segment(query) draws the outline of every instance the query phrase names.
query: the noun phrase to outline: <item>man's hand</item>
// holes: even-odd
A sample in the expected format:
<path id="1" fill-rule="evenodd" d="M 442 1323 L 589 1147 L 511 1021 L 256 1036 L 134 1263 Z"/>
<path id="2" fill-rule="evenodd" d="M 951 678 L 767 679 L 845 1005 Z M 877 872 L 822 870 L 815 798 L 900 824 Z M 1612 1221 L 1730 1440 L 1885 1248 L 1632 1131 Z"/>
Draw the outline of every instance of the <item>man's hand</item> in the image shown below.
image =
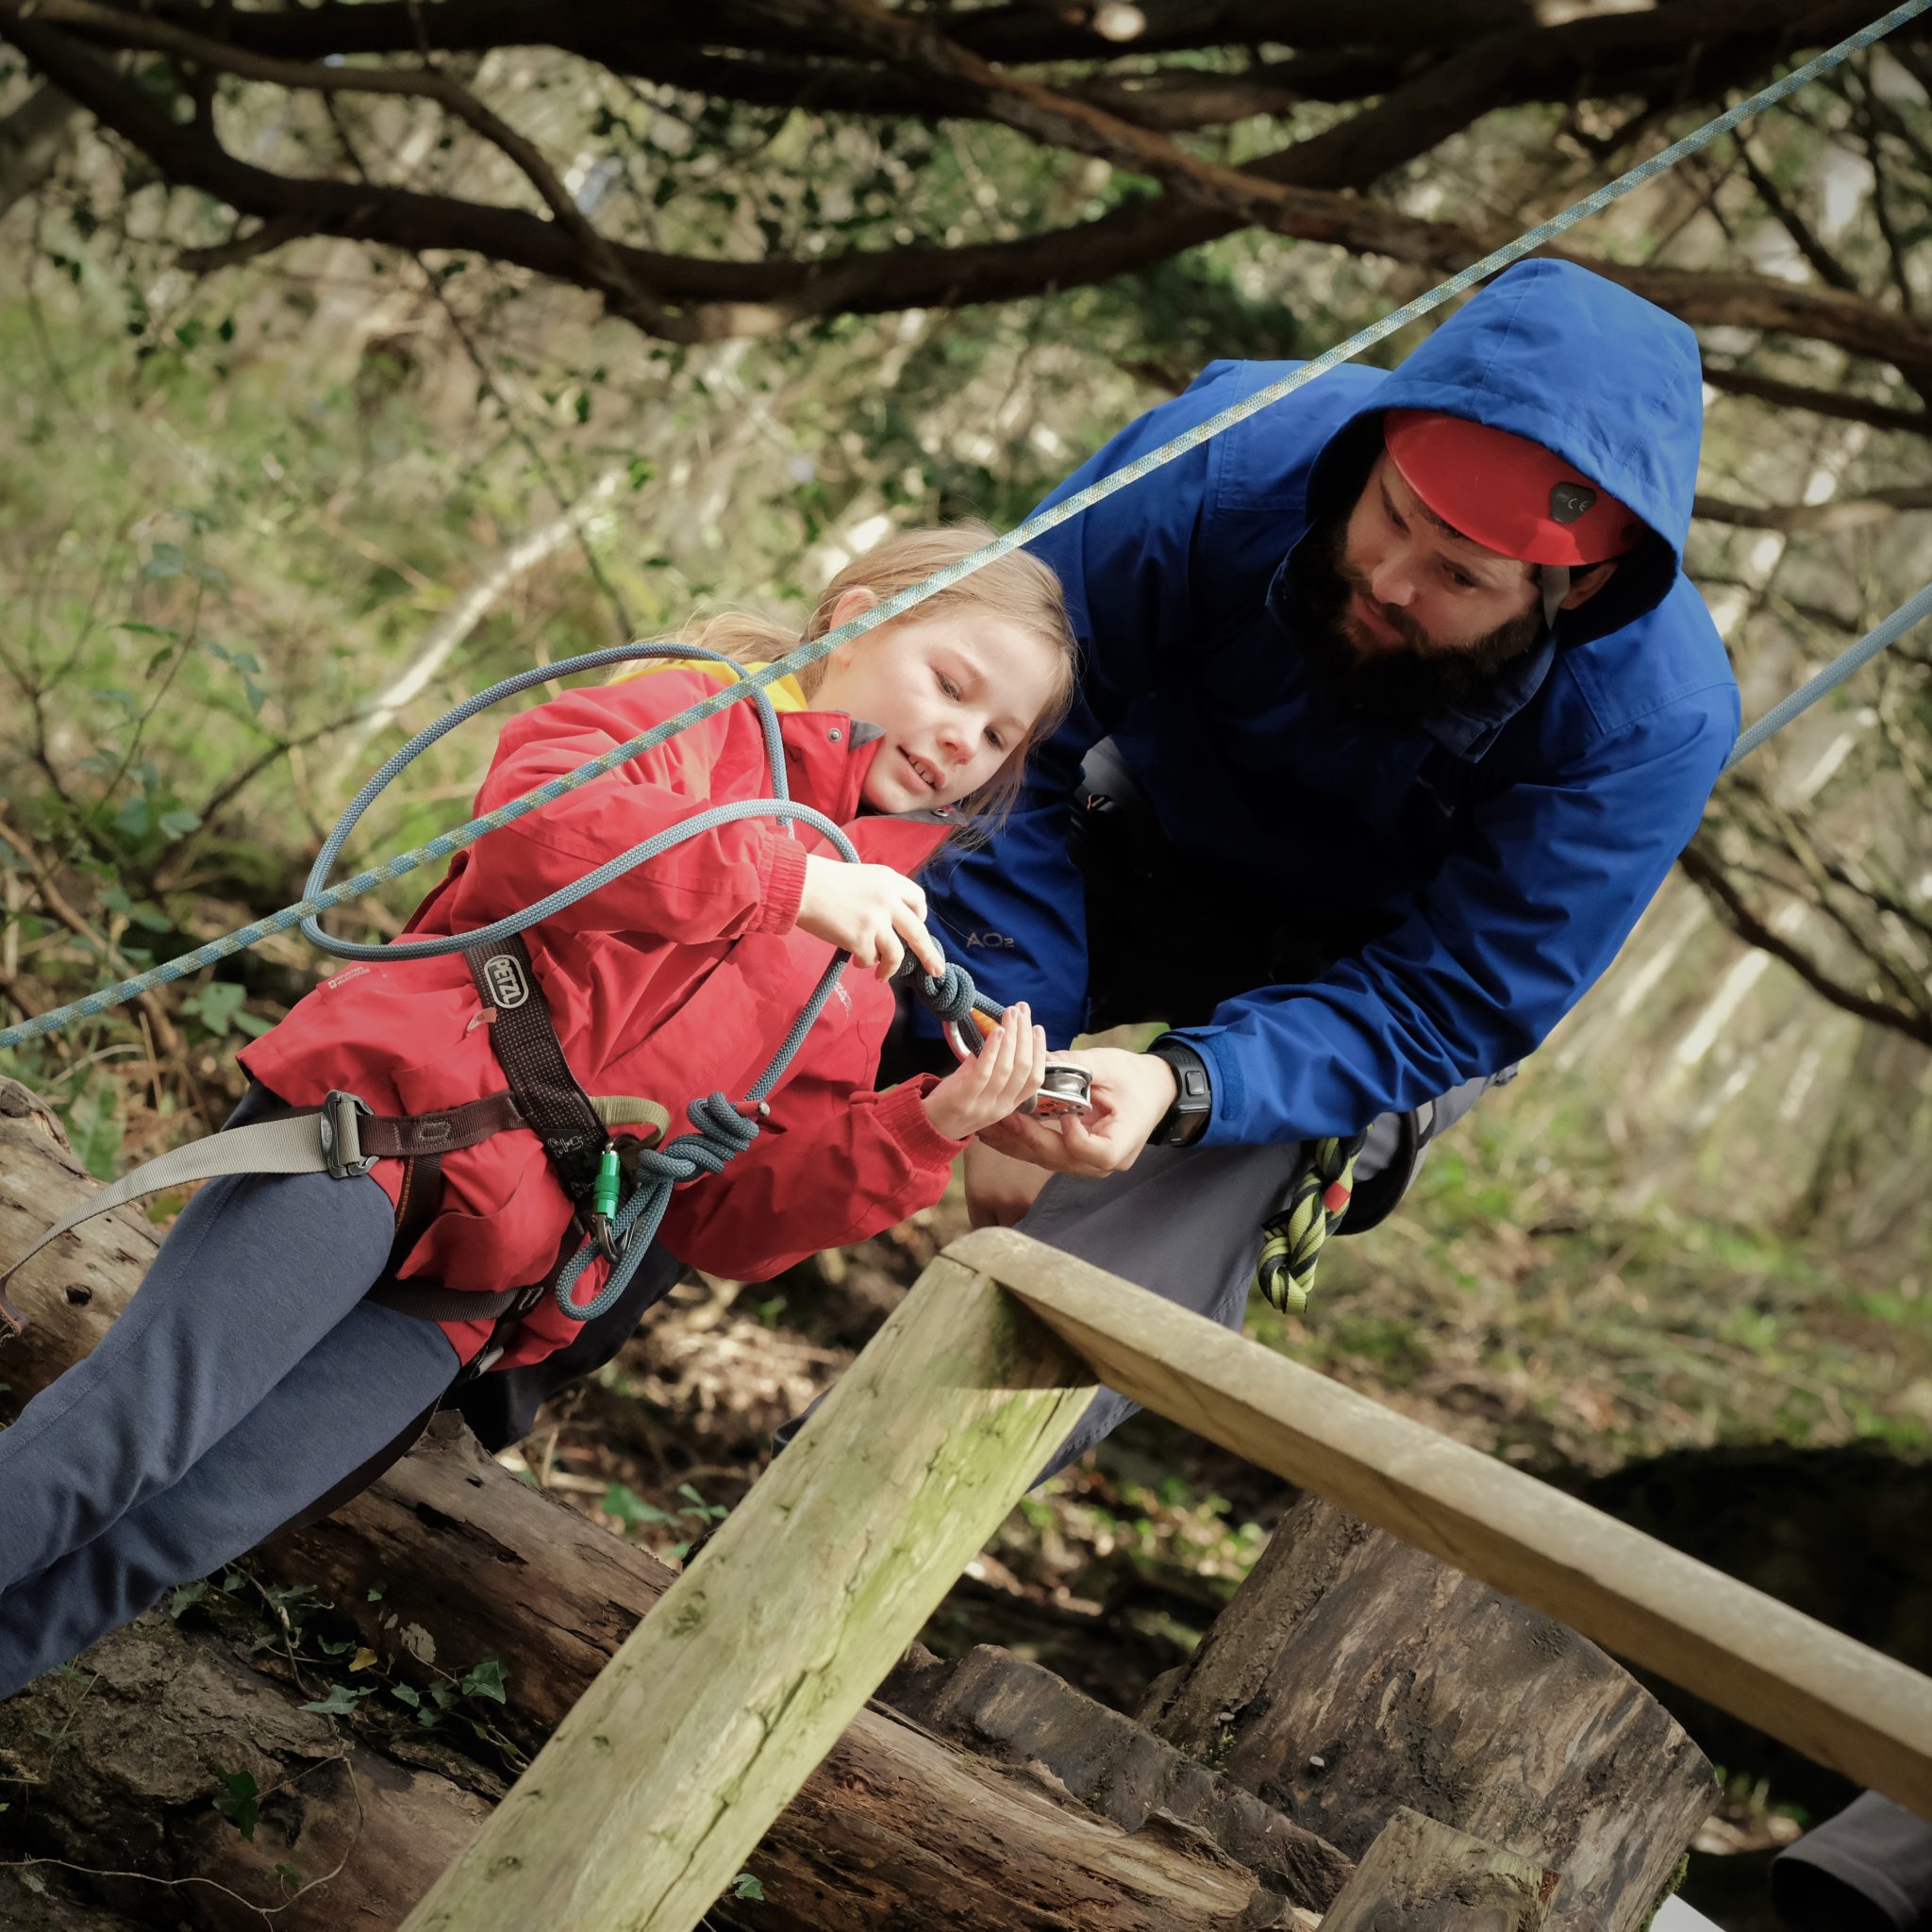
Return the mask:
<path id="1" fill-rule="evenodd" d="M 807 858 L 805 885 L 795 923 L 799 928 L 850 953 L 856 965 L 874 968 L 882 981 L 897 972 L 908 950 L 932 976 L 944 972 L 944 955 L 923 924 L 926 914 L 926 895 L 918 885 L 884 865 L 847 862 L 814 854 Z"/>
<path id="2" fill-rule="evenodd" d="M 1013 1226 L 1023 1220 L 1052 1174 L 1047 1168 L 997 1152 L 986 1143 L 989 1130 L 984 1130 L 965 1150 L 963 1168 L 969 1224 L 974 1228 L 991 1225 Z M 1058 1137 L 1042 1126 L 1040 1131 L 1056 1141 Z"/>
<path id="3" fill-rule="evenodd" d="M 1091 1113 L 1063 1115 L 1050 1126 L 1027 1116 L 1013 1116 L 981 1131 L 981 1145 L 1045 1169 L 1091 1178 L 1128 1169 L 1179 1092 L 1175 1074 L 1165 1059 L 1108 1047 L 1053 1055 L 1053 1060 L 1085 1067 L 1092 1079 L 1092 1106 Z"/>

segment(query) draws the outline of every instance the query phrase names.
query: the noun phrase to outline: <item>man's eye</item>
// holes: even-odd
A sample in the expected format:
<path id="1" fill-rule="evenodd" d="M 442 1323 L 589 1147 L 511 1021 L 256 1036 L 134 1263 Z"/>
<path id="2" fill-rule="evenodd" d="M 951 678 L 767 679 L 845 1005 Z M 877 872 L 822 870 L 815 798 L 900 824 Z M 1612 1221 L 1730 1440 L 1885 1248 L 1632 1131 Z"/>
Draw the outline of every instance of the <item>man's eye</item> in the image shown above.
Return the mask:
<path id="1" fill-rule="evenodd" d="M 1460 589 L 1477 589 L 1476 581 L 1452 567 L 1448 569 L 1448 575 L 1453 582 Z"/>

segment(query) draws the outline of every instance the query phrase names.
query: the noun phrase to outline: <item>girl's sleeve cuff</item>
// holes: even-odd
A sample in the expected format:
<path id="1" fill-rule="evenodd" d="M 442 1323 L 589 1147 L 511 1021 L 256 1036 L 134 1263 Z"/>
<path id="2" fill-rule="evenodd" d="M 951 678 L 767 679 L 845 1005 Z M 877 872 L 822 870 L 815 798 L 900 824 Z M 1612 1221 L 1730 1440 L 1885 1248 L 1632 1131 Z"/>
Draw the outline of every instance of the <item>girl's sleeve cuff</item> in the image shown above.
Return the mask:
<path id="1" fill-rule="evenodd" d="M 914 1164 L 930 1167 L 947 1167 L 970 1143 L 970 1140 L 956 1141 L 940 1132 L 932 1124 L 924 1108 L 924 1098 L 938 1083 L 937 1076 L 923 1074 L 879 1096 L 878 1118 Z"/>
<path id="2" fill-rule="evenodd" d="M 808 855 L 803 841 L 774 831 L 764 838 L 758 858 L 761 891 L 760 911 L 751 930 L 767 934 L 781 934 L 792 930 L 802 903 Z"/>

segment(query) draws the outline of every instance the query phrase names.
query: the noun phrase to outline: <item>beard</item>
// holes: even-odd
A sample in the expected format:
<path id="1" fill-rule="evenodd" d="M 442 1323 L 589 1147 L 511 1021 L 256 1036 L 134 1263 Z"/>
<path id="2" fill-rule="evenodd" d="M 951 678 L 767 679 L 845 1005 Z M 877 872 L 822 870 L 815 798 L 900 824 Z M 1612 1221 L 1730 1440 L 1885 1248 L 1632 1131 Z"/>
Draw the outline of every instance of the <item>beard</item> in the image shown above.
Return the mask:
<path id="1" fill-rule="evenodd" d="M 1352 573 L 1345 555 L 1345 518 L 1316 531 L 1294 580 L 1299 605 L 1293 635 L 1304 649 L 1313 681 L 1342 709 L 1357 708 L 1382 719 L 1408 726 L 1458 705 L 1489 686 L 1501 672 L 1535 649 L 1545 633 L 1541 606 L 1474 640 L 1451 646 L 1435 643 L 1407 614 L 1377 603 L 1365 581 Z M 1357 594 L 1398 635 L 1399 641 L 1365 639 L 1349 605 Z"/>

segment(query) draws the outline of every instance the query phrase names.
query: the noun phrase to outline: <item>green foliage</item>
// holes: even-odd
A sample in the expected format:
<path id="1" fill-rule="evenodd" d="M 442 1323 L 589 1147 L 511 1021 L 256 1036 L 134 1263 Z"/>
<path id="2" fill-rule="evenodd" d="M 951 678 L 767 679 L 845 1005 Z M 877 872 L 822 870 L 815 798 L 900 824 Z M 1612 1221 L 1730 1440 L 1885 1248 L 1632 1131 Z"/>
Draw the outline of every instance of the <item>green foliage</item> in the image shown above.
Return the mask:
<path id="1" fill-rule="evenodd" d="M 60 1110 L 75 1152 L 96 1178 L 105 1181 L 114 1177 L 125 1127 L 121 1091 L 108 1078 L 92 1079 Z"/>
<path id="2" fill-rule="evenodd" d="M 348 1715 L 353 1713 L 364 1698 L 372 1693 L 366 1689 L 356 1689 L 340 1684 L 331 1686 L 325 1697 L 320 1700 L 302 1704 L 301 1709 L 326 1715 Z"/>
<path id="3" fill-rule="evenodd" d="M 487 1659 L 472 1667 L 461 1679 L 459 1688 L 463 1695 L 484 1698 L 501 1704 L 507 1703 L 507 1674 L 499 1660 Z"/>
<path id="4" fill-rule="evenodd" d="M 183 1011 L 195 1015 L 209 1034 L 225 1038 L 232 1027 L 250 1036 L 258 1036 L 268 1031 L 273 1023 L 243 1009 L 247 995 L 245 987 L 233 982 L 212 980 L 180 1003 Z"/>
<path id="5" fill-rule="evenodd" d="M 216 1777 L 223 1790 L 212 1801 L 214 1810 L 231 1823 L 243 1838 L 252 1841 L 260 1816 L 259 1802 L 260 1793 L 255 1777 L 247 1772 L 216 1772 Z"/>

